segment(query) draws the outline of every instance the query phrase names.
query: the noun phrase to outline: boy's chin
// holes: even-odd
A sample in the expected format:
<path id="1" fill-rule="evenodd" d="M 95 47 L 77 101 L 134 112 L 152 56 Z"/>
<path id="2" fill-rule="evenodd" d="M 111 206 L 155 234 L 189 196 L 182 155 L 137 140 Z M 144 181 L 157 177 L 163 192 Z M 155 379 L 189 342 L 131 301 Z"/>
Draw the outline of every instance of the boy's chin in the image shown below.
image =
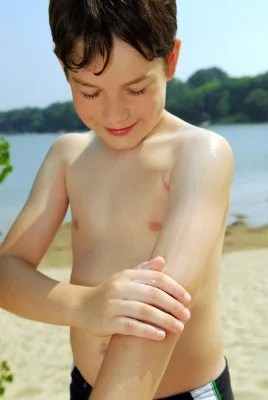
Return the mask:
<path id="1" fill-rule="evenodd" d="M 139 137 L 135 136 L 131 137 L 121 137 L 115 138 L 117 137 L 110 137 L 101 135 L 97 135 L 102 143 L 111 149 L 119 151 L 120 150 L 130 150 L 136 148 L 144 139 L 143 137 Z"/>

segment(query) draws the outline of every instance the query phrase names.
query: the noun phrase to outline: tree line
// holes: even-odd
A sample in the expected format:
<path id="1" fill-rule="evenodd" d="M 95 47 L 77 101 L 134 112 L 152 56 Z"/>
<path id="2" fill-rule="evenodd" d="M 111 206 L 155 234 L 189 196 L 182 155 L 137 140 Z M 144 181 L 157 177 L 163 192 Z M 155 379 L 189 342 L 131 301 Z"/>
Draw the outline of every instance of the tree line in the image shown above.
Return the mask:
<path id="1" fill-rule="evenodd" d="M 185 82 L 175 79 L 168 83 L 166 109 L 175 115 L 195 125 L 221 123 L 241 123 L 264 122 L 268 121 L 268 72 L 254 77 L 229 77 L 223 70 L 216 68 L 203 69 L 196 72 Z M 88 129 L 76 115 L 72 102 L 59 102 L 44 108 L 24 108 L 0 113 L 0 131 L 6 133 L 51 132 L 60 132 L 83 131 Z"/>

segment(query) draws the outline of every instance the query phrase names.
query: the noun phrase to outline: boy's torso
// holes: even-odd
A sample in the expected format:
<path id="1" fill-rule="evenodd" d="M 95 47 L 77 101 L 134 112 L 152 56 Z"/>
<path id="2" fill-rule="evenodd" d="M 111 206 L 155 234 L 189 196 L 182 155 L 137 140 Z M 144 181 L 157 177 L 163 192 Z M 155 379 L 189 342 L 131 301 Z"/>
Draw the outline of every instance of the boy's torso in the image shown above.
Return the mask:
<path id="1" fill-rule="evenodd" d="M 115 151 L 106 147 L 93 135 L 78 136 L 78 145 L 73 150 L 66 172 L 66 184 L 71 208 L 72 220 L 73 267 L 71 283 L 92 286 L 98 285 L 115 273 L 124 269 L 132 268 L 144 261 L 149 259 L 168 211 L 169 191 L 169 179 L 175 160 L 180 150 L 180 143 L 189 137 L 189 152 L 194 143 L 195 136 L 201 134 L 199 129 L 173 119 L 169 129 L 146 139 L 143 143 L 134 149 L 123 151 Z M 208 270 L 209 274 L 191 311 L 191 320 L 186 324 L 185 329 L 174 351 L 156 396 L 161 397 L 178 392 L 182 392 L 202 385 L 218 376 L 224 368 L 218 293 L 219 268 L 224 231 L 209 262 Z M 93 386 L 95 381 L 109 342 L 110 338 L 100 338 L 72 328 L 71 340 L 75 364 L 87 381 Z"/>

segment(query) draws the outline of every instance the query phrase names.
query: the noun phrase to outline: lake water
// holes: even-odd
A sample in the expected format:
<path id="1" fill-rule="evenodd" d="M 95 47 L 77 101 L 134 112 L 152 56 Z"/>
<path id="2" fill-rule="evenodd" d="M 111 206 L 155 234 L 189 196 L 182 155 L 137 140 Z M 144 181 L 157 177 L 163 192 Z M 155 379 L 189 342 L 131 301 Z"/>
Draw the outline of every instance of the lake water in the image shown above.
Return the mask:
<path id="1" fill-rule="evenodd" d="M 236 219 L 235 215 L 240 214 L 246 215 L 248 224 L 252 226 L 260 226 L 268 223 L 268 124 L 252 124 L 250 125 L 216 125 L 209 128 L 225 137 L 230 143 L 234 153 L 235 159 L 235 168 L 232 192 L 232 197 L 229 223 L 231 223 Z M 24 135 L 12 135 L 6 136 L 11 146 L 11 157 L 14 170 L 0 187 L 0 229 L 4 235 L 20 211 L 26 199 L 37 171 L 47 151 L 57 136 L 56 134 L 26 134 Z M 70 214 L 68 211 L 65 221 L 70 220 Z"/>

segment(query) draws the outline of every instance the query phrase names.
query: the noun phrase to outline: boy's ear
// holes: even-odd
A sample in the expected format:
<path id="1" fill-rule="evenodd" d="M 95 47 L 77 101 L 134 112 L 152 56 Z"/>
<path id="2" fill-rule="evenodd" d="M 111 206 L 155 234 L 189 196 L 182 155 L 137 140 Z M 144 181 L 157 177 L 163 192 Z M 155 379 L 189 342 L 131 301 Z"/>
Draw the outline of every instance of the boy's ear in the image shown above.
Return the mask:
<path id="1" fill-rule="evenodd" d="M 174 39 L 174 44 L 173 49 L 169 55 L 168 59 L 167 74 L 167 81 L 172 80 L 175 74 L 178 61 L 180 53 L 181 44 L 181 40 L 177 38 Z"/>

